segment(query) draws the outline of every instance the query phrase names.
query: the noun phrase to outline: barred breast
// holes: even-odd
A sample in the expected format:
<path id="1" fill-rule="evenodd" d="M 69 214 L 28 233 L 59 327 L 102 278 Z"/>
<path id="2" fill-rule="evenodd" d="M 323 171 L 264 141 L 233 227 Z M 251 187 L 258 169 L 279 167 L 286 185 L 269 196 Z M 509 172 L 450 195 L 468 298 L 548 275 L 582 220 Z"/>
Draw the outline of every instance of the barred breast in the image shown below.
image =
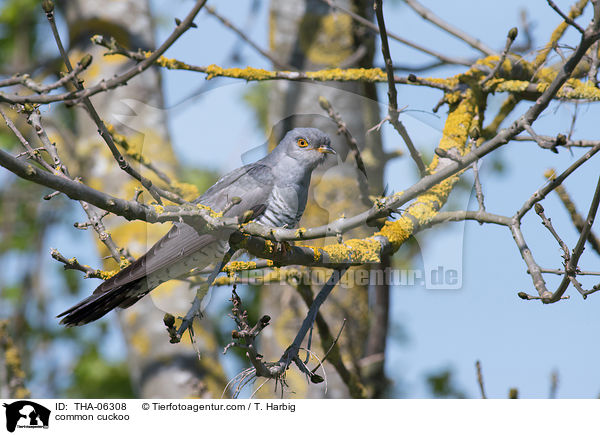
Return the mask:
<path id="1" fill-rule="evenodd" d="M 259 223 L 274 227 L 283 227 L 292 228 L 297 225 L 304 211 L 306 204 L 307 196 L 306 192 L 298 192 L 294 187 L 288 186 L 279 187 L 275 185 L 267 201 L 267 207 L 264 213 L 258 220 Z"/>

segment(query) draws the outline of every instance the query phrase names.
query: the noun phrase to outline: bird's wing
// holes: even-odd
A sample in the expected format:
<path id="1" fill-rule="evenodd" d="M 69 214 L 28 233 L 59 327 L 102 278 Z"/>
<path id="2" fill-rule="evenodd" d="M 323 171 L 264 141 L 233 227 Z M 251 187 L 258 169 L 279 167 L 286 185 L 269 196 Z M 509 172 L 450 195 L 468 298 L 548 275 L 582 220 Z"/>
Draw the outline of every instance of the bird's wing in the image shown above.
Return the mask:
<path id="1" fill-rule="evenodd" d="M 209 206 L 216 211 L 220 211 L 234 197 L 238 197 L 243 201 L 228 211 L 225 216 L 235 216 L 240 214 L 259 203 L 266 201 L 274 185 L 274 179 L 271 168 L 265 164 L 259 161 L 239 168 L 227 174 L 220 179 L 194 202 Z"/>
<path id="2" fill-rule="evenodd" d="M 183 223 L 175 223 L 168 233 L 155 244 L 149 251 L 126 268 L 104 282 L 88 297 L 59 315 L 63 324 L 70 326 L 88 323 L 101 317 L 117 306 L 124 308 L 134 304 L 163 280 L 174 278 L 188 267 L 204 267 L 215 261 L 219 261 L 220 252 L 227 240 L 227 233 L 200 232 L 193 227 Z M 249 210 L 253 210 L 257 216 L 263 213 L 274 184 L 274 178 L 268 166 L 258 162 L 233 171 L 220 180 L 195 202 L 209 206 L 216 211 L 221 211 L 233 197 L 238 197 L 242 200 L 225 213 L 226 217 L 238 216 Z M 150 276 L 154 277 L 152 281 L 144 279 Z"/>
<path id="3" fill-rule="evenodd" d="M 198 232 L 194 227 L 183 223 L 175 223 L 166 235 L 161 238 L 149 251 L 129 266 L 111 278 L 105 281 L 95 290 L 94 295 L 116 287 L 128 284 L 162 269 L 169 267 L 186 257 L 205 248 L 214 242 L 223 238 L 220 234 Z M 239 197 L 242 201 L 233 207 L 224 214 L 228 217 L 238 216 L 249 210 L 255 211 L 255 217 L 263 212 L 268 198 L 273 186 L 273 177 L 269 168 L 259 163 L 254 163 L 235 170 L 223 177 L 195 202 L 209 206 L 216 211 L 220 211 L 234 197 Z"/>

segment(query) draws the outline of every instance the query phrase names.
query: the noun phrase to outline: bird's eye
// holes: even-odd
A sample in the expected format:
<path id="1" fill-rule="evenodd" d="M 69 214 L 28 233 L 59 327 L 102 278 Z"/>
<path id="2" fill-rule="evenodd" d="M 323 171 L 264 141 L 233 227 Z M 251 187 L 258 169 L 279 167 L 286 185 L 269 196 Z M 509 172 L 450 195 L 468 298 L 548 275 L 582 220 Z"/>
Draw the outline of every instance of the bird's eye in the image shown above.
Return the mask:
<path id="1" fill-rule="evenodd" d="M 298 138 L 297 140 L 297 144 L 298 146 L 303 148 L 308 146 L 308 142 L 303 138 Z"/>

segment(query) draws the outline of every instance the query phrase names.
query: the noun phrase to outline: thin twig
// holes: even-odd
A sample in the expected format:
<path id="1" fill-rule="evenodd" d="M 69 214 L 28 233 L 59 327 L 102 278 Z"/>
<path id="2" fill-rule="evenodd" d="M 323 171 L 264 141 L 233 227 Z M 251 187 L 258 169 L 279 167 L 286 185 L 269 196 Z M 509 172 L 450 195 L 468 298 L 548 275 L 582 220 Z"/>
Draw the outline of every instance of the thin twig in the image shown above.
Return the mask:
<path id="1" fill-rule="evenodd" d="M 343 320 L 343 322 L 337 335 L 333 341 L 323 357 L 319 362 L 319 364 L 312 369 L 311 372 L 314 373 L 318 370 L 327 359 L 331 352 L 334 348 L 339 340 L 346 324 L 347 320 L 345 317 Z"/>
<path id="2" fill-rule="evenodd" d="M 55 168 L 50 165 L 35 152 L 12 122 L 0 108 L 0 114 L 4 119 L 9 127 L 26 149 L 28 154 L 44 167 L 49 173 L 55 173 L 61 178 L 78 183 L 78 180 L 72 180 L 65 165 L 63 165 L 59 157 L 54 144 L 51 143 L 42 125 L 39 110 L 35 110 L 29 114 L 28 120 L 34 128 L 46 151 L 53 157 Z M 102 222 L 102 217 L 100 217 L 96 211 L 91 209 L 88 203 L 80 200 L 79 202 L 86 213 L 94 229 L 98 234 L 99 238 L 105 245 L 116 262 L 120 264 L 122 250 L 118 248 L 105 228 Z M 60 189 L 44 197 L 44 199 L 51 199 Z M 56 167 L 62 169 L 59 171 L 55 171 Z M 133 258 L 127 258 L 131 261 Z"/>
<path id="3" fill-rule="evenodd" d="M 480 84 L 482 87 L 490 80 L 496 76 L 502 66 L 511 47 L 518 34 L 518 30 L 515 26 L 508 31 L 507 38 L 505 45 L 504 50 L 503 50 L 499 59 L 493 70 L 484 78 Z"/>
<path id="4" fill-rule="evenodd" d="M 477 379 L 481 394 L 482 399 L 487 399 L 487 397 L 485 391 L 483 377 L 482 373 L 481 364 L 479 360 L 477 360 L 475 366 L 476 364 L 477 375 Z"/>
<path id="5" fill-rule="evenodd" d="M 547 149 L 549 149 L 555 153 L 558 153 L 555 146 L 553 142 L 549 142 L 549 143 L 545 141 L 536 134 L 531 125 L 527 124 L 525 124 L 524 129 L 530 134 L 532 139 L 542 148 Z M 558 142 L 558 139 L 555 141 Z"/>
<path id="6" fill-rule="evenodd" d="M 523 135 L 516 136 L 513 140 L 518 141 L 527 141 L 536 142 L 541 148 L 548 149 L 555 149 L 559 146 L 562 146 L 566 148 L 589 148 L 599 145 L 600 141 L 594 140 L 567 140 L 567 136 L 563 134 L 558 134 L 556 137 L 540 135 L 536 134 L 536 138 Z"/>
<path id="7" fill-rule="evenodd" d="M 322 109 L 326 111 L 331 119 L 337 124 L 337 133 L 344 135 L 347 144 L 355 161 L 358 170 L 364 174 L 364 180 L 361 176 L 357 177 L 357 182 L 360 194 L 361 200 L 367 206 L 373 205 L 369 199 L 369 190 L 367 180 L 367 174 L 365 166 L 361 156 L 357 141 L 350 132 L 347 125 L 341 117 L 339 113 L 336 112 L 329 101 L 325 97 L 321 96 L 319 98 L 319 103 Z"/>
<path id="8" fill-rule="evenodd" d="M 514 219 L 510 227 L 513 238 L 525 263 L 526 263 L 528 272 L 531 275 L 534 286 L 537 291 L 539 296 L 535 297 L 528 297 L 524 299 L 534 299 L 538 298 L 545 302 L 550 300 L 552 293 L 546 289 L 545 281 L 542 275 L 541 269 L 535 260 L 532 253 L 525 240 L 518 220 Z"/>
<path id="9" fill-rule="evenodd" d="M 551 35 L 550 39 L 541 51 L 540 49 L 533 63 L 535 68 L 540 68 L 546 62 L 549 52 L 555 47 L 559 40 L 564 34 L 569 25 L 565 25 L 566 21 L 558 25 Z M 581 15 L 589 0 L 578 0 L 570 9 L 568 17 L 573 19 Z M 598 20 L 594 20 L 594 24 L 598 22 Z"/>
<path id="10" fill-rule="evenodd" d="M 557 392 L 559 380 L 559 375 L 557 370 L 553 370 L 551 374 L 550 384 L 549 399 L 556 399 Z"/>
<path id="11" fill-rule="evenodd" d="M 564 21 L 575 28 L 582 34 L 584 34 L 584 29 L 580 26 L 571 18 L 563 12 L 560 9 L 552 0 L 547 0 L 547 2 L 551 8 L 555 10 L 563 19 Z"/>
<path id="12" fill-rule="evenodd" d="M 474 184 L 476 192 L 476 196 L 478 203 L 479 208 L 478 208 L 480 212 L 485 212 L 484 196 L 480 180 L 479 173 L 478 160 L 472 163 L 472 167 L 474 178 Z M 477 138 L 473 136 L 472 140 L 472 149 L 476 148 L 476 142 Z"/>
<path id="13" fill-rule="evenodd" d="M 92 59 L 92 55 L 86 55 L 78 62 L 72 71 L 64 75 L 56 81 L 47 85 L 42 85 L 31 79 L 31 77 L 27 74 L 18 74 L 11 78 L 0 81 L 0 87 L 10 86 L 19 84 L 39 94 L 45 94 L 52 90 L 56 89 L 65 85 L 73 80 L 75 76 L 87 68 L 91 63 Z"/>
<path id="14" fill-rule="evenodd" d="M 142 175 L 130 165 L 119 151 L 113 140 L 113 138 L 88 97 L 83 97 L 82 100 L 90 116 L 98 128 L 100 134 L 108 146 L 114 158 L 122 170 L 140 182 L 152 196 L 158 204 L 162 204 L 161 195 L 171 199 L 171 195 L 161 192 L 153 185 L 152 181 Z M 46 15 L 60 53 L 69 73 L 74 71 L 67 54 L 63 46 L 55 21 L 53 8 L 46 11 Z M 83 83 L 74 75 L 72 82 L 78 91 L 83 91 Z M 191 21 L 190 14 L 186 19 L 191 25 Z"/>
<path id="15" fill-rule="evenodd" d="M 587 297 L 587 293 L 583 288 L 581 284 L 579 283 L 575 277 L 567 274 L 567 276 L 569 280 L 571 283 L 582 296 L 585 300 Z"/>
<path id="16" fill-rule="evenodd" d="M 28 141 L 25 139 L 21 133 L 16 127 L 10 118 L 6 115 L 4 111 L 0 107 L 0 114 L 9 128 L 15 135 L 21 143 L 25 149 L 25 154 L 31 159 L 37 162 L 48 171 L 52 172 L 55 169 L 49 164 L 41 157 L 36 149 L 32 148 Z M 22 155 L 20 154 L 15 157 L 17 158 Z M 43 146 L 41 149 L 46 150 Z"/>
<path id="17" fill-rule="evenodd" d="M 552 224 L 550 219 L 546 217 L 543 206 L 539 203 L 536 203 L 534 208 L 537 215 L 539 215 L 542 220 L 543 225 L 546 227 L 558 243 L 563 251 L 563 255 L 565 266 L 568 261 L 570 257 L 569 250 L 566 244 L 560 237 L 554 228 Z"/>
<path id="18" fill-rule="evenodd" d="M 518 292 L 518 297 L 524 300 L 539 300 L 546 301 L 548 297 L 544 297 L 531 295 L 521 291 L 522 292 Z M 565 295 L 567 296 L 563 296 L 559 299 L 563 300 L 567 300 L 570 299 L 570 295 Z"/>
<path id="19" fill-rule="evenodd" d="M 45 149 L 50 155 L 54 162 L 54 169 L 51 171 L 62 178 L 76 183 L 80 183 L 80 179 L 73 179 L 70 175 L 68 169 L 61 160 L 57 150 L 55 144 L 51 142 L 43 126 L 40 112 L 36 109 L 28 115 L 28 121 L 32 126 Z M 112 257 L 118 264 L 121 264 L 122 249 L 118 247 L 103 224 L 102 219 L 106 214 L 102 213 L 102 215 L 87 202 L 80 200 L 80 204 L 87 215 L 91 225 L 98 235 L 101 242 L 106 246 Z M 133 260 L 131 257 L 127 260 Z"/>
<path id="20" fill-rule="evenodd" d="M 600 175 L 599 177 L 594 194 L 584 226 L 581 231 L 580 236 L 565 267 L 566 273 L 556 291 L 552 295 L 551 301 L 553 302 L 559 299 L 563 295 L 567 288 L 570 281 L 569 277 L 574 277 L 579 259 L 582 254 L 585 247 L 585 243 L 588 238 L 590 232 L 597 213 L 600 201 Z"/>
<path id="21" fill-rule="evenodd" d="M 421 154 L 416 149 L 405 127 L 399 119 L 399 114 L 397 100 L 397 93 L 394 80 L 393 65 L 390 53 L 388 40 L 383 13 L 382 0 L 375 0 L 374 7 L 380 32 L 381 42 L 381 48 L 385 63 L 388 80 L 388 98 L 389 102 L 388 113 L 388 118 L 390 122 L 401 136 L 405 142 L 411 156 L 417 166 L 421 177 L 427 176 L 427 170 L 423 162 Z"/>
<path id="22" fill-rule="evenodd" d="M 434 14 L 415 0 L 405 0 L 406 4 L 422 17 L 426 20 L 436 25 L 441 29 L 463 41 L 469 45 L 487 56 L 491 56 L 496 54 L 496 51 L 492 49 L 478 39 L 472 37 L 464 32 L 441 19 Z"/>
<path id="23" fill-rule="evenodd" d="M 535 204 L 543 199 L 566 179 L 570 175 L 578 168 L 585 163 L 600 150 L 600 143 L 592 148 L 559 175 L 552 179 L 541 188 L 536 191 L 523 205 L 515 215 L 516 219 L 520 220 Z"/>
<path id="24" fill-rule="evenodd" d="M 585 298 L 591 294 L 596 292 L 599 291 L 600 291 L 600 284 L 598 284 L 594 286 L 593 285 L 592 289 L 585 292 L 584 297 Z"/>
<path id="25" fill-rule="evenodd" d="M 471 60 L 451 57 L 427 48 L 401 37 L 394 33 L 388 32 L 389 37 L 408 46 L 434 57 L 445 63 L 469 66 L 472 64 Z M 332 9 L 340 11 L 350 16 L 354 20 L 378 34 L 380 30 L 374 23 L 356 13 L 337 4 L 332 0 L 320 0 L 329 5 Z"/>
<path id="26" fill-rule="evenodd" d="M 104 79 L 95 85 L 78 91 L 51 95 L 26 95 L 22 96 L 16 95 L 8 95 L 0 92 L 0 101 L 12 103 L 34 103 L 45 104 L 60 101 L 76 101 L 83 98 L 92 96 L 98 93 L 124 85 L 130 80 L 152 66 L 173 43 L 186 31 L 192 26 L 193 20 L 199 11 L 205 4 L 207 0 L 198 0 L 188 15 L 173 31 L 156 51 L 149 53 L 147 57 L 120 74 L 108 79 Z"/>
<path id="27" fill-rule="evenodd" d="M 64 270 L 78 270 L 85 273 L 85 277 L 88 278 L 94 277 L 95 278 L 101 278 L 107 274 L 101 270 L 95 269 L 87 265 L 80 264 L 76 258 L 68 259 L 62 255 L 59 251 L 55 249 L 51 249 L 51 256 L 56 260 L 64 264 Z"/>
<path id="28" fill-rule="evenodd" d="M 555 190 L 559 198 L 568 212 L 573 223 L 578 231 L 581 232 L 583 228 L 585 222 L 583 218 L 579 213 L 575 205 L 570 196 L 563 185 L 558 185 Z M 588 241 L 593 249 L 600 255 L 600 240 L 591 230 L 588 237 Z"/>
<path id="29" fill-rule="evenodd" d="M 213 7 L 207 6 L 205 9 L 208 13 L 216 18 L 225 26 L 230 29 L 264 57 L 271 61 L 276 68 L 285 70 L 292 71 L 296 70 L 296 68 L 278 60 L 267 51 L 263 49 L 254 42 L 241 30 L 237 27 L 230 21 L 226 18 L 218 13 Z"/>
<path id="30" fill-rule="evenodd" d="M 559 275 L 563 275 L 566 273 L 564 269 L 551 269 L 541 268 L 541 272 L 543 273 L 547 273 Z M 575 274 L 580 275 L 600 276 L 600 272 L 588 271 L 583 271 L 577 270 Z"/>

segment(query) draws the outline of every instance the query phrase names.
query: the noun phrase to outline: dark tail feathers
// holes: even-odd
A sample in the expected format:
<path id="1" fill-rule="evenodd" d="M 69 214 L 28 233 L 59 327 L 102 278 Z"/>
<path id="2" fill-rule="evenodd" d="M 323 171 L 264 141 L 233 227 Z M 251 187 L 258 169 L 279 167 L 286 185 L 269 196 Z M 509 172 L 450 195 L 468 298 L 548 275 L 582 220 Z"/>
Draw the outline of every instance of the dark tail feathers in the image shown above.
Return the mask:
<path id="1" fill-rule="evenodd" d="M 100 292 L 93 294 L 57 316 L 58 317 L 64 317 L 60 323 L 69 326 L 79 326 L 89 323 L 98 319 L 117 307 L 126 308 L 132 305 L 148 293 L 148 290 L 142 290 L 145 280 L 143 278 L 135 281 Z"/>

